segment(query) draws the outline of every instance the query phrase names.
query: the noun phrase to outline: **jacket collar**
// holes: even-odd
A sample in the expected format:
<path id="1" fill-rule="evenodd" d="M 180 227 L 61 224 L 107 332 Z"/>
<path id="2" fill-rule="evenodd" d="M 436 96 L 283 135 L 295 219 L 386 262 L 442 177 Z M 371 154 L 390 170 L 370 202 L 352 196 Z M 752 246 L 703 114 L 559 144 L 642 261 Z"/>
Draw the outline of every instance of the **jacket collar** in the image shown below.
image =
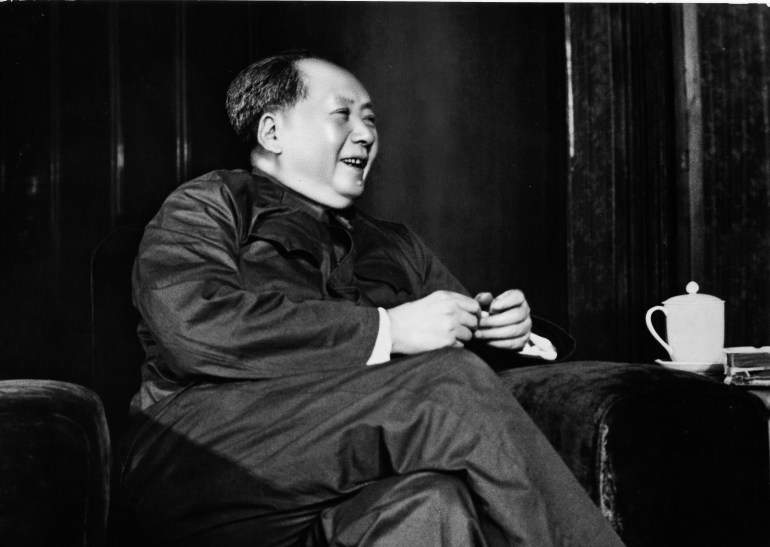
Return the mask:
<path id="1" fill-rule="evenodd" d="M 261 173 L 251 172 L 257 187 L 258 195 L 271 205 L 281 205 L 304 212 L 317 221 L 328 224 L 331 215 L 347 229 L 352 229 L 350 221 L 355 215 L 355 207 L 353 206 L 342 210 L 329 208 L 316 202 L 284 185 L 276 180 Z"/>

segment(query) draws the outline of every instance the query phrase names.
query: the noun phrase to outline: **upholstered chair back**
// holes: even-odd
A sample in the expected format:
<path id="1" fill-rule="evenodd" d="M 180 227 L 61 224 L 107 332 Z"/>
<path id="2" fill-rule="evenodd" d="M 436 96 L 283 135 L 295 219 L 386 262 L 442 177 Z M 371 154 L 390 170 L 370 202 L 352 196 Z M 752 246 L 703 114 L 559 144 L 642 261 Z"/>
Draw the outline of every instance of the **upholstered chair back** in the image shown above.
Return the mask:
<path id="1" fill-rule="evenodd" d="M 125 226 L 116 229 L 101 242 L 92 254 L 91 266 L 92 340 L 94 388 L 103 401 L 112 439 L 115 443 L 124 432 L 128 424 L 128 411 L 131 398 L 138 391 L 141 381 L 140 374 L 143 352 L 136 334 L 139 315 L 131 303 L 131 270 L 143 232 L 141 226 Z"/>

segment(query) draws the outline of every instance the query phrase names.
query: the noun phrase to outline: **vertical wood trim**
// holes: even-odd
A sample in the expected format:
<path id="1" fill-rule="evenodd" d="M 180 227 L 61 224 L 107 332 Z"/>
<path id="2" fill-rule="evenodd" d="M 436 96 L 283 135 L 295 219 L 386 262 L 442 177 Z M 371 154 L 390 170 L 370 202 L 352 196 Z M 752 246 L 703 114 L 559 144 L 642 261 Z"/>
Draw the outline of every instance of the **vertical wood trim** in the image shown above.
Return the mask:
<path id="1" fill-rule="evenodd" d="M 62 116 L 61 101 L 60 9 L 60 5 L 52 4 L 50 13 L 51 17 L 50 22 L 50 139 L 49 174 L 49 219 L 53 272 L 54 279 L 59 280 L 61 268 L 61 147 L 61 120 Z"/>
<path id="2" fill-rule="evenodd" d="M 573 73 L 570 11 L 565 5 L 565 22 L 564 29 L 565 51 L 566 68 L 567 107 L 568 143 L 568 159 L 571 160 L 575 157 L 575 113 L 574 96 Z"/>
<path id="3" fill-rule="evenodd" d="M 175 61 L 175 80 L 176 88 L 175 105 L 176 127 L 176 169 L 177 183 L 182 183 L 188 179 L 190 159 L 188 122 L 187 85 L 187 64 L 186 9 L 184 3 L 179 3 L 176 8 L 175 20 L 176 34 L 174 63 Z"/>
<path id="4" fill-rule="evenodd" d="M 4 85 L 0 90 L 0 224 L 4 224 L 9 211 L 8 180 L 8 161 L 10 148 L 8 145 L 9 136 L 8 135 L 9 119 L 8 112 L 8 92 Z M 0 67 L 0 81 L 8 82 L 8 76 L 5 62 Z"/>
<path id="5" fill-rule="evenodd" d="M 575 92 L 573 68 L 572 29 L 571 7 L 565 4 L 564 11 L 564 22 L 565 57 L 567 72 L 567 100 L 568 142 L 566 200 L 566 250 L 567 254 L 566 261 L 568 270 L 566 287 L 567 313 L 567 325 L 569 329 L 579 312 L 573 288 L 572 278 L 574 255 L 571 228 L 574 221 L 571 214 L 574 196 L 573 194 L 574 166 L 576 142 L 575 129 Z"/>
<path id="6" fill-rule="evenodd" d="M 614 356 L 617 351 L 616 332 L 607 323 L 607 316 L 617 317 L 617 253 L 615 203 L 616 166 L 613 110 L 614 102 L 611 31 L 612 25 L 609 6 L 594 4 L 588 5 L 566 4 L 565 9 L 565 27 L 570 45 L 572 114 L 574 123 L 571 136 L 567 183 L 567 224 L 568 327 L 581 342 L 581 347 L 593 358 Z"/>
<path id="7" fill-rule="evenodd" d="M 686 196 L 689 204 L 689 277 L 693 279 L 704 279 L 705 273 L 704 197 L 703 178 L 703 125 L 701 91 L 700 60 L 696 4 L 683 4 L 682 9 L 684 62 L 685 76 L 685 94 L 687 118 L 687 156 L 688 160 Z"/>
<path id="8" fill-rule="evenodd" d="M 110 186 L 110 220 L 113 227 L 120 223 L 123 212 L 123 192 L 125 157 L 122 117 L 121 79 L 120 62 L 120 35 L 119 28 L 118 3 L 113 1 L 110 5 L 109 14 L 109 59 L 110 81 Z"/>
<path id="9" fill-rule="evenodd" d="M 675 285 L 682 288 L 691 278 L 690 208 L 689 169 L 689 140 L 687 92 L 687 83 L 685 63 L 685 37 L 682 5 L 674 5 L 671 12 L 672 24 L 672 44 L 674 88 L 675 130 L 677 166 L 674 210 L 675 214 L 676 244 Z"/>

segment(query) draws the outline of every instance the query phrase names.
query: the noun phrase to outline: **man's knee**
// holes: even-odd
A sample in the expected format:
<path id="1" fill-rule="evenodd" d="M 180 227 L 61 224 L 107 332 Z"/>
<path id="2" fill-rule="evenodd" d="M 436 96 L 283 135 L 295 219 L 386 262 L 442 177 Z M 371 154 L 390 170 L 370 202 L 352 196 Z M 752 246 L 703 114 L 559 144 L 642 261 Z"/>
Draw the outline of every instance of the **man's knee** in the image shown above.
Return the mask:
<path id="1" fill-rule="evenodd" d="M 443 518 L 456 513 L 464 514 L 469 513 L 475 514 L 475 509 L 466 483 L 457 477 L 449 474 L 436 472 L 422 472 L 413 475 L 411 485 L 415 494 L 415 498 L 421 507 L 425 508 L 426 512 Z"/>
<path id="2" fill-rule="evenodd" d="M 420 384 L 426 386 L 443 403 L 451 405 L 461 404 L 473 404 L 474 400 L 481 399 L 485 400 L 512 399 L 510 392 L 506 389 L 497 375 L 485 362 L 472 352 L 462 349 L 453 348 L 434 351 L 424 355 L 423 360 L 414 370 L 414 385 Z"/>
<path id="3" fill-rule="evenodd" d="M 438 379 L 456 377 L 460 378 L 467 377 L 479 378 L 477 381 L 485 381 L 500 384 L 499 380 L 494 372 L 484 361 L 475 354 L 465 349 L 453 348 L 446 348 L 429 352 L 412 357 L 412 371 L 417 377 L 422 376 L 434 382 Z"/>
<path id="4" fill-rule="evenodd" d="M 449 474 L 437 472 L 418 472 L 387 478 L 367 486 L 351 499 L 323 514 L 316 530 L 322 529 L 329 545 L 360 545 L 395 546 L 421 544 L 465 547 L 484 544 L 476 509 L 468 488 L 462 480 Z"/>
<path id="5" fill-rule="evenodd" d="M 476 508 L 469 489 L 464 481 L 450 474 L 435 472 L 416 473 L 409 477 L 402 493 L 405 498 L 412 501 L 400 513 L 404 519 L 398 526 L 404 531 L 404 539 L 408 536 L 417 544 L 451 546 L 474 546 L 485 545 Z"/>

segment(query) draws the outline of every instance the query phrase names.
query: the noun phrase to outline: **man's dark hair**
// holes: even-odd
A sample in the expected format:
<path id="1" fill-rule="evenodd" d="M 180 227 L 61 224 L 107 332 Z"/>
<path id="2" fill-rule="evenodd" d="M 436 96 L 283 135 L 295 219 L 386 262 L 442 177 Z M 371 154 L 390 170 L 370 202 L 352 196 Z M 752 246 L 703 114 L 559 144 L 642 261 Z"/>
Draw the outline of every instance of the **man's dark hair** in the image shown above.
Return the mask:
<path id="1" fill-rule="evenodd" d="M 240 72 L 231 83 L 227 91 L 226 102 L 227 113 L 231 124 L 238 136 L 252 148 L 256 143 L 255 126 L 266 111 L 271 109 L 282 110 L 290 108 L 307 96 L 307 89 L 301 72 L 296 65 L 297 60 L 309 58 L 321 58 L 307 51 L 293 51 L 283 53 L 257 61 Z"/>

